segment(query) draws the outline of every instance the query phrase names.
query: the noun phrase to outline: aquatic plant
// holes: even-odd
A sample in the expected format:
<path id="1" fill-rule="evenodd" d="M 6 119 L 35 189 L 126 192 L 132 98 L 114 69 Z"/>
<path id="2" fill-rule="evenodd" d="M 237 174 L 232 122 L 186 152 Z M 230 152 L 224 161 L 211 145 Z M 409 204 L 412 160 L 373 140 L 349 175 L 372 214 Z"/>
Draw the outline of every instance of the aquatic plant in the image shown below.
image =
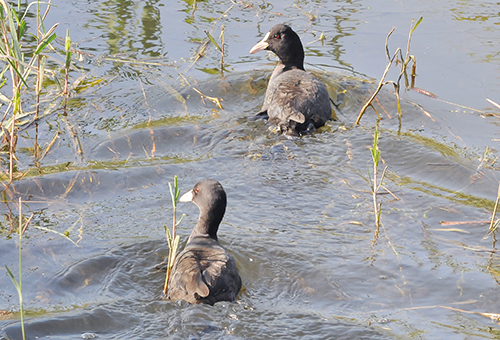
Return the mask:
<path id="1" fill-rule="evenodd" d="M 186 215 L 182 214 L 177 222 L 176 213 L 177 205 L 180 194 L 180 190 L 178 189 L 178 185 L 177 176 L 174 176 L 174 183 L 173 188 L 169 181 L 169 187 L 171 196 L 173 211 L 172 232 L 166 224 L 164 227 L 169 248 L 169 252 L 167 262 L 166 275 L 164 287 L 164 294 L 166 294 L 168 289 L 168 285 L 172 268 L 174 264 L 176 259 L 180 236 L 176 234 L 176 229 L 182 219 Z"/>
<path id="2" fill-rule="evenodd" d="M 403 75 L 405 76 L 405 86 L 414 88 L 416 74 L 416 60 L 415 56 L 409 54 L 411 38 L 414 31 L 422 21 L 424 17 L 422 17 L 414 24 L 414 19 L 412 19 L 407 45 L 406 55 L 403 57 L 401 48 L 397 48 L 392 57 L 390 57 L 388 45 L 388 41 L 395 28 L 390 31 L 386 38 L 385 47 L 388 63 L 380 81 L 376 89 L 372 95 L 361 109 L 355 124 L 359 124 L 362 117 L 367 108 L 371 105 L 378 117 L 378 114 L 372 104 L 373 101 L 383 86 L 387 84 L 393 84 L 395 91 L 397 102 L 398 113 L 400 118 L 402 117 L 399 92 L 400 90 L 400 81 Z M 401 68 L 397 81 L 384 81 L 387 74 L 392 64 L 396 59 L 396 64 L 399 64 Z M 410 62 L 412 62 L 411 79 L 411 84 L 408 83 L 408 79 L 407 68 Z"/>
<path id="3" fill-rule="evenodd" d="M 50 0 L 42 17 L 40 10 L 40 1 L 30 3 L 23 11 L 21 7 L 21 1 L 15 6 L 10 5 L 6 0 L 0 0 L 0 56 L 6 63 L 0 73 L 0 89 L 8 82 L 5 76 L 9 70 L 11 89 L 10 99 L 8 95 L 0 94 L 0 99 L 8 104 L 0 121 L 0 133 L 2 148 L 9 158 L 8 178 L 11 183 L 13 178 L 17 137 L 16 133 L 21 127 L 32 123 L 39 119 L 39 113 L 40 93 L 45 72 L 45 62 L 46 58 L 42 53 L 46 48 L 56 37 L 54 31 L 58 24 L 54 24 L 49 30 L 45 31 L 44 20 L 51 5 Z M 32 73 L 35 73 L 36 83 L 35 91 L 36 97 L 35 110 L 30 112 L 23 110 L 22 90 L 29 87 L 29 79 Z M 37 38 L 34 46 L 23 46 L 22 42 L 25 36 L 28 35 L 27 26 L 25 19 L 30 7 L 36 3 L 36 33 L 28 33 Z"/>
<path id="4" fill-rule="evenodd" d="M 377 179 L 378 169 L 378 164 L 380 160 L 380 151 L 378 147 L 378 125 L 374 133 L 374 138 L 373 145 L 370 149 L 372 157 L 373 173 L 373 178 L 370 182 L 372 194 L 374 210 L 376 230 L 375 235 L 378 236 L 379 229 L 380 223 L 381 207 L 381 203 L 377 203 L 377 193 L 382 184 L 387 168 L 387 166 L 385 167 L 379 180 Z M 371 178 L 368 169 L 368 178 Z"/>

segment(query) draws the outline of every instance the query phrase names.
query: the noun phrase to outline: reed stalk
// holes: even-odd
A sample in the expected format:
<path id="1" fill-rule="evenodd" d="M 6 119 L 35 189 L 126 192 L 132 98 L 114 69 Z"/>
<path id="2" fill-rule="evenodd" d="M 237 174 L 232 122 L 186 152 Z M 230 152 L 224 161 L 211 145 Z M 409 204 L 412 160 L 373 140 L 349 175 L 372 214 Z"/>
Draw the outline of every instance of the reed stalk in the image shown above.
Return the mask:
<path id="1" fill-rule="evenodd" d="M 397 101 L 397 107 L 399 118 L 402 116 L 399 92 L 401 87 L 400 82 L 404 74 L 405 78 L 405 87 L 414 87 L 416 74 L 416 57 L 410 54 L 410 46 L 412 35 L 415 30 L 422 21 L 424 17 L 420 17 L 418 21 L 415 23 L 413 18 L 411 24 L 407 44 L 406 54 L 403 58 L 402 49 L 398 47 L 391 58 L 388 46 L 388 42 L 391 35 L 394 32 L 395 28 L 390 31 L 386 38 L 385 47 L 388 63 L 380 81 L 375 91 L 365 104 L 361 109 L 355 124 L 359 124 L 360 121 L 365 112 L 368 107 L 373 107 L 372 103 L 375 98 L 383 86 L 387 84 L 393 84 Z M 401 68 L 397 81 L 385 81 L 385 78 L 390 68 L 396 59 L 396 64 L 399 64 Z M 411 84 L 408 83 L 408 74 L 407 69 L 410 62 L 412 62 L 411 77 Z"/>
<path id="2" fill-rule="evenodd" d="M 370 149 L 372 157 L 373 173 L 373 178 L 371 184 L 372 197 L 373 201 L 375 219 L 375 223 L 376 227 L 375 236 L 378 237 L 380 224 L 381 208 L 381 203 L 377 203 L 377 193 L 381 186 L 387 169 L 387 165 L 384 169 L 379 180 L 378 177 L 378 164 L 380 160 L 380 151 L 378 147 L 378 126 L 374 133 L 374 138 L 373 145 Z"/>
<path id="3" fill-rule="evenodd" d="M 173 188 L 170 182 L 169 186 L 171 197 L 173 210 L 172 225 L 172 232 L 167 225 L 164 226 L 167 240 L 169 248 L 169 253 L 167 261 L 167 267 L 164 288 L 163 292 L 167 295 L 169 281 L 172 268 L 174 264 L 176 259 L 180 236 L 176 235 L 176 231 L 177 227 L 181 221 L 184 216 L 184 214 L 180 217 L 178 221 L 176 215 L 177 211 L 177 205 L 180 194 L 180 190 L 178 189 L 178 185 L 177 176 L 174 176 L 174 183 Z"/>

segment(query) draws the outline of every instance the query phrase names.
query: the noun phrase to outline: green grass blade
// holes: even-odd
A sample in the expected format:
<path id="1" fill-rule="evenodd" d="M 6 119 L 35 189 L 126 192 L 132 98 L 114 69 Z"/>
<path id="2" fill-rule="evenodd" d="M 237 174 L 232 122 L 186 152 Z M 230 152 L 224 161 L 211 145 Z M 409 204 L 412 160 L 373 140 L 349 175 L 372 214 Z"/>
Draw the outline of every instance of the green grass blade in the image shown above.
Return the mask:
<path id="1" fill-rule="evenodd" d="M 7 265 L 5 265 L 6 271 L 7 269 L 8 274 L 10 277 L 19 295 L 21 293 L 21 289 L 18 283 L 13 274 L 10 270 Z"/>
<path id="2" fill-rule="evenodd" d="M 176 226 L 179 225 L 183 218 L 184 217 L 187 215 L 183 213 L 179 219 L 176 224 Z"/>
<path id="3" fill-rule="evenodd" d="M 17 33 L 16 35 L 17 30 L 14 22 L 12 18 L 15 17 L 17 18 L 15 11 L 11 8 L 11 15 L 8 15 L 8 19 L 9 27 L 11 34 L 10 34 L 12 42 L 12 52 L 17 59 L 22 60 L 23 61 L 21 48 L 18 40 Z M 22 65 L 19 65 L 20 69 L 21 67 L 21 72 L 23 72 L 23 68 Z"/>
<path id="4" fill-rule="evenodd" d="M 221 52 L 222 52 L 222 50 L 220 46 L 219 46 L 215 40 L 208 31 L 205 31 L 206 34 L 209 39 L 214 46 Z"/>
<path id="5" fill-rule="evenodd" d="M 171 197 L 174 207 L 175 207 L 176 204 L 175 197 L 171 183 L 169 181 L 168 186 L 169 184 L 169 189 Z"/>
<path id="6" fill-rule="evenodd" d="M 65 51 L 69 51 L 71 44 L 71 40 L 69 36 L 69 29 L 67 29 L 65 43 Z"/>
<path id="7" fill-rule="evenodd" d="M 180 196 L 180 190 L 178 188 L 178 179 L 176 175 L 174 177 L 174 188 L 175 194 L 174 192 L 175 203 L 177 204 L 179 196 Z"/>
<path id="8" fill-rule="evenodd" d="M 37 226 L 33 226 L 36 228 L 40 230 L 51 232 L 59 235 L 65 238 L 75 245 L 75 246 L 80 247 L 79 245 L 67 236 L 64 234 L 54 230 L 45 227 Z"/>
<path id="9" fill-rule="evenodd" d="M 13 62 L 9 59 L 7 59 L 8 62 L 12 68 L 19 77 L 24 85 L 27 87 L 29 87 L 28 86 L 23 76 L 20 72 L 20 71 Z M 23 64 L 19 63 L 19 67 L 22 67 L 22 65 Z"/>
<path id="10" fill-rule="evenodd" d="M 412 34 L 418 26 L 423 20 L 423 16 L 422 18 L 421 16 L 411 31 L 410 34 Z"/>
<path id="11" fill-rule="evenodd" d="M 49 44 L 56 38 L 56 33 L 54 33 L 47 38 L 43 40 L 35 52 L 37 55 Z"/>
<path id="12" fill-rule="evenodd" d="M 170 249 L 172 249 L 172 236 L 170 232 L 170 228 L 169 230 L 168 226 L 164 226 L 167 236 L 167 240 L 169 248 Z"/>
<path id="13" fill-rule="evenodd" d="M 373 148 L 370 148 L 370 149 L 375 166 L 378 166 L 378 164 L 380 157 L 380 152 L 378 148 L 378 130 L 375 130 L 374 135 L 374 139 Z"/>
<path id="14" fill-rule="evenodd" d="M 66 69 L 68 69 L 70 65 L 71 62 L 72 52 L 68 51 L 66 55 L 65 66 Z"/>

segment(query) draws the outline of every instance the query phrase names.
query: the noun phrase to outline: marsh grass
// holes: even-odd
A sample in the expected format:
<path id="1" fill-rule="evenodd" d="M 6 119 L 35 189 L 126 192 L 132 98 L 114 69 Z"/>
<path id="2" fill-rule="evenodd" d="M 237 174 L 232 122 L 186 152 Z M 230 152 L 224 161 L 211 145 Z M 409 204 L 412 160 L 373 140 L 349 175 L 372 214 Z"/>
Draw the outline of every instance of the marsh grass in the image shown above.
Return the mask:
<path id="1" fill-rule="evenodd" d="M 379 118 L 380 117 L 372 103 L 383 86 L 387 84 L 393 84 L 395 91 L 397 102 L 398 116 L 399 114 L 400 119 L 402 115 L 401 110 L 400 97 L 399 92 L 401 87 L 400 82 L 404 74 L 405 80 L 405 87 L 409 87 L 413 88 L 414 86 L 416 74 L 416 57 L 410 54 L 410 46 L 412 34 L 424 18 L 422 16 L 415 24 L 413 18 L 410 28 L 407 44 L 406 54 L 404 57 L 401 48 L 397 48 L 392 57 L 390 55 L 388 45 L 389 39 L 395 29 L 394 27 L 386 37 L 385 47 L 388 63 L 381 79 L 376 89 L 372 95 L 361 109 L 355 124 L 359 124 L 359 123 L 367 108 L 371 106 Z M 397 81 L 384 81 L 389 70 L 394 61 L 400 65 L 400 72 Z M 411 61 L 412 65 L 411 72 L 411 82 L 408 81 L 408 73 L 407 69 Z"/>
<path id="2" fill-rule="evenodd" d="M 46 3 L 47 7 L 42 16 L 40 9 L 40 1 L 29 3 L 23 11 L 19 0 L 17 6 L 13 6 L 4 0 L 0 0 L 0 58 L 6 62 L 0 73 L 2 77 L 0 87 L 10 83 L 11 87 L 10 96 L 2 94 L 1 99 L 7 104 L 0 122 L 0 133 L 2 152 L 8 154 L 9 167 L 7 171 L 9 182 L 13 182 L 13 175 L 16 170 L 15 163 L 17 159 L 15 155 L 19 129 L 36 121 L 40 118 L 40 94 L 44 77 L 46 73 L 45 65 L 46 57 L 42 54 L 56 37 L 54 30 L 59 24 L 55 24 L 45 31 L 44 20 L 51 6 L 51 2 Z M 35 111 L 25 111 L 22 104 L 26 101 L 22 98 L 25 88 L 35 91 Z M 26 18 L 32 5 L 36 5 L 36 34 L 27 31 Z M 27 39 L 27 34 L 36 37 L 36 44 L 24 47 L 23 42 Z M 38 141 L 36 137 L 34 149 L 35 158 L 38 158 Z M 35 76 L 35 88 L 31 89 L 30 86 L 32 76 Z M 6 74 L 10 74 L 10 80 L 6 79 Z"/>
<path id="3" fill-rule="evenodd" d="M 183 213 L 177 222 L 176 213 L 177 205 L 180 194 L 180 190 L 178 189 L 178 185 L 177 176 L 174 176 L 174 184 L 169 183 L 169 187 L 171 196 L 173 211 L 172 229 L 171 232 L 169 228 L 166 224 L 164 227 L 169 248 L 169 252 L 167 262 L 166 275 L 163 293 L 167 295 L 169 281 L 172 268 L 175 262 L 176 257 L 178 252 L 178 248 L 180 237 L 179 235 L 176 235 L 176 231 L 177 227 L 181 221 L 184 216 Z"/>

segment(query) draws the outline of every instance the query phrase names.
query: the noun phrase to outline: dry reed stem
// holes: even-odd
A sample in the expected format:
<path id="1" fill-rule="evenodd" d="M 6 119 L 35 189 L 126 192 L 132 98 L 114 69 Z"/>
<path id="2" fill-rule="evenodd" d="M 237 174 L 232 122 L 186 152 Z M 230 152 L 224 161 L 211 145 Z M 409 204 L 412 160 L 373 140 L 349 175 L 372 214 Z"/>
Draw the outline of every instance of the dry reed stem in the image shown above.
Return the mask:
<path id="1" fill-rule="evenodd" d="M 193 66 L 197 63 L 196 62 L 204 56 L 206 49 L 210 40 L 211 39 L 207 38 L 203 41 L 202 45 L 198 51 L 196 55 L 195 60 L 181 73 L 187 73 L 191 68 Z M 232 4 L 228 9 L 221 14 L 218 18 L 213 21 L 212 28 L 211 28 L 209 33 L 211 34 L 215 28 L 216 23 L 222 18 L 226 16 L 227 14 L 237 3 L 231 0 Z"/>
<path id="2" fill-rule="evenodd" d="M 456 228 L 433 228 L 428 230 L 437 231 L 444 231 L 459 232 L 469 234 L 471 233 L 465 230 Z"/>
<path id="3" fill-rule="evenodd" d="M 500 109 L 500 105 L 493 101 L 487 98 L 486 99 L 489 103 L 493 105 L 497 108 Z"/>
<path id="4" fill-rule="evenodd" d="M 400 81 L 403 75 L 405 75 L 405 86 L 409 88 L 406 68 L 411 60 L 413 63 L 411 78 L 411 86 L 413 87 L 415 82 L 416 60 L 414 56 L 409 55 L 410 46 L 412 34 L 423 18 L 422 16 L 413 27 L 414 21 L 412 19 L 407 45 L 406 55 L 403 59 L 401 48 L 397 48 L 391 59 L 388 46 L 388 41 L 395 29 L 394 27 L 389 33 L 386 38 L 385 46 L 386 56 L 388 60 L 388 63 L 380 81 L 375 91 L 362 108 L 355 123 L 357 125 L 360 121 L 367 108 L 370 106 L 375 110 L 372 103 L 376 96 L 384 85 L 391 83 L 394 86 L 397 103 L 397 107 L 399 116 L 401 119 L 401 106 L 399 93 L 400 87 Z M 397 82 L 389 81 L 384 82 L 386 76 L 393 62 L 398 56 L 399 53 L 400 59 L 396 59 L 402 64 L 399 76 Z"/>
<path id="5" fill-rule="evenodd" d="M 443 225 L 460 225 L 477 224 L 485 224 L 490 223 L 490 220 L 484 220 L 482 221 L 441 221 L 440 224 Z"/>
<path id="6" fill-rule="evenodd" d="M 359 124 L 359 122 L 367 108 L 372 105 L 372 102 L 381 89 L 384 84 L 384 80 L 396 55 L 396 52 L 392 58 L 388 58 L 388 63 L 380 81 L 376 89 L 372 95 L 362 108 L 355 123 L 355 124 Z M 386 42 L 385 44 L 387 56 L 389 56 L 388 45 L 388 40 L 390 36 L 391 36 L 395 29 L 396 28 L 392 28 L 392 29 L 389 33 L 386 38 Z"/>
<path id="7" fill-rule="evenodd" d="M 151 116 L 151 111 L 145 91 L 142 81 L 139 76 L 139 81 L 141 88 L 142 93 L 144 98 L 144 102 L 146 106 L 148 114 L 148 126 L 151 121 L 152 117 Z"/>
<path id="8" fill-rule="evenodd" d="M 52 139 L 49 143 L 47 147 L 46 147 L 39 160 L 40 163 L 52 147 L 55 142 L 60 134 L 61 134 L 61 131 L 57 131 Z"/>
<path id="9" fill-rule="evenodd" d="M 221 32 L 220 36 L 221 42 L 221 60 L 220 64 L 221 70 L 221 74 L 223 77 L 224 73 L 224 67 L 223 69 L 224 59 L 225 50 L 224 43 L 224 25 L 221 25 Z"/>
<path id="10" fill-rule="evenodd" d="M 68 186 L 63 194 L 60 198 L 63 199 L 67 196 L 74 186 L 80 174 L 80 171 L 78 171 L 75 176 L 70 182 Z"/>
<path id="11" fill-rule="evenodd" d="M 188 85 L 189 86 L 202 97 L 202 101 L 205 98 L 210 100 L 216 104 L 220 109 L 224 109 L 223 108 L 219 99 L 220 98 L 212 97 L 208 96 L 204 94 L 189 83 L 189 82 L 181 72 L 180 74 L 179 74 Z"/>
<path id="12" fill-rule="evenodd" d="M 133 64 L 151 66 L 168 66 L 175 67 L 175 65 L 171 63 L 152 62 L 148 61 L 131 59 L 125 59 L 117 57 L 104 57 L 103 60 L 115 62 L 118 62 L 126 64 Z M 76 53 L 83 54 L 83 52 L 77 51 L 75 51 Z"/>
<path id="13" fill-rule="evenodd" d="M 498 221 L 495 221 L 497 210 L 500 199 L 500 182 L 499 180 L 499 185 L 497 193 L 497 197 L 496 199 L 494 208 L 491 219 L 490 226 L 489 228 L 486 236 L 490 235 L 493 232 L 497 229 Z"/>
<path id="14" fill-rule="evenodd" d="M 68 117 L 66 114 L 63 118 L 63 119 L 66 123 L 68 130 L 77 154 L 79 156 L 79 160 L 83 162 L 83 151 L 77 129 L 69 122 Z"/>
<path id="15" fill-rule="evenodd" d="M 197 8 L 197 0 L 194 0 L 193 3 L 192 7 L 191 18 L 194 18 L 194 14 Z"/>
<path id="16" fill-rule="evenodd" d="M 394 193 L 384 186 L 382 185 L 379 186 L 381 187 L 385 190 L 392 196 L 393 196 L 396 201 L 398 201 L 401 199 L 397 197 Z M 387 170 L 387 167 L 386 168 Z M 385 173 L 385 170 L 384 171 Z"/>

